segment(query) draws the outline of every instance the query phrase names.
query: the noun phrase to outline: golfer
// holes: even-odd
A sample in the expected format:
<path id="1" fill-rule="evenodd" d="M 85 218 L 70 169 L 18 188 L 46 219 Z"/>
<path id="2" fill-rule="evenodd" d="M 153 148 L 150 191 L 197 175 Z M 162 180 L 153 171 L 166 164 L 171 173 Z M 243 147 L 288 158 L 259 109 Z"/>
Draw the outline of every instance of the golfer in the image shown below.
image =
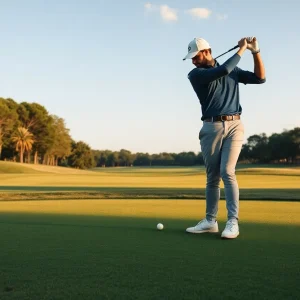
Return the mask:
<path id="1" fill-rule="evenodd" d="M 241 119 L 242 109 L 239 96 L 239 83 L 248 84 L 261 84 L 265 82 L 265 71 L 257 39 L 254 37 L 242 38 L 238 43 L 238 51 L 224 63 L 221 65 L 213 58 L 211 48 L 208 42 L 201 38 L 196 38 L 191 41 L 188 46 L 188 53 L 184 59 L 191 59 L 196 68 L 195 68 L 188 74 L 188 78 L 201 104 L 202 118 L 203 124 L 199 134 L 200 144 L 206 169 L 206 217 L 193 227 L 187 228 L 186 231 L 190 233 L 219 232 L 217 220 L 218 206 L 220 195 L 220 181 L 222 177 L 224 185 L 228 220 L 225 228 L 221 235 L 222 238 L 233 239 L 239 235 L 239 189 L 235 174 L 235 169 L 242 146 L 244 137 L 244 126 Z M 246 71 L 239 68 L 237 66 L 242 56 L 247 49 L 251 50 L 254 61 L 254 72 Z"/>

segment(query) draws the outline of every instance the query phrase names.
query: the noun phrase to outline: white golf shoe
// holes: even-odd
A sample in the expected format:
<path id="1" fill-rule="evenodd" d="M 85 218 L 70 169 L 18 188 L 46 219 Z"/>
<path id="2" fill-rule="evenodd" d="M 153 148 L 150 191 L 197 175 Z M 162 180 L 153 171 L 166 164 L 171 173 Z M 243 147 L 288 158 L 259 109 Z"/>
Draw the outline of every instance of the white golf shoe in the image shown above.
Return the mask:
<path id="1" fill-rule="evenodd" d="M 217 221 L 211 221 L 213 222 L 208 221 L 205 217 L 205 219 L 201 220 L 196 226 L 187 228 L 186 231 L 186 232 L 191 233 L 203 233 L 207 232 L 211 233 L 215 233 L 219 232 L 218 228 L 218 224 Z"/>
<path id="2" fill-rule="evenodd" d="M 228 239 L 232 239 L 236 238 L 239 234 L 239 228 L 238 221 L 234 219 L 231 219 L 227 221 L 226 226 L 224 230 L 221 235 L 222 238 Z"/>

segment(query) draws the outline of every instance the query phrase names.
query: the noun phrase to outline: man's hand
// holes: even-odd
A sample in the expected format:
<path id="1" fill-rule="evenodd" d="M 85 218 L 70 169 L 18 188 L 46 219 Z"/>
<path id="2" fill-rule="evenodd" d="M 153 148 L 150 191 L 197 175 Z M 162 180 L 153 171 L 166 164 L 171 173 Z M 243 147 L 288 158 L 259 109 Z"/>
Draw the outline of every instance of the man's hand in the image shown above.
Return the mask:
<path id="1" fill-rule="evenodd" d="M 238 42 L 238 46 L 242 49 L 244 50 L 247 49 L 247 39 L 245 38 L 243 38 Z"/>
<path id="2" fill-rule="evenodd" d="M 242 38 L 238 43 L 238 45 L 240 48 L 238 52 L 236 53 L 240 56 L 242 56 L 244 52 L 247 48 L 247 42 L 246 38 Z"/>
<path id="3" fill-rule="evenodd" d="M 253 53 L 251 54 L 259 53 L 260 51 L 257 39 L 255 38 L 257 37 L 248 37 L 246 38 L 247 42 L 247 49 L 248 49 Z"/>

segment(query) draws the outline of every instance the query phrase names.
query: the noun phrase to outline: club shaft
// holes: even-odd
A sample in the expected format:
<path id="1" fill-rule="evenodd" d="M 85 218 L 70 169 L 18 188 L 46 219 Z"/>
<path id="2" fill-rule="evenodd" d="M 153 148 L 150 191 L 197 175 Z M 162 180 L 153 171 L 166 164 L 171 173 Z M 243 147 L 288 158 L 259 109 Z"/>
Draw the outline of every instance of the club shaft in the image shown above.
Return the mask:
<path id="1" fill-rule="evenodd" d="M 220 57 L 221 56 L 222 56 L 227 53 L 233 50 L 238 48 L 239 47 L 237 44 L 236 46 L 232 48 L 220 55 L 214 58 L 216 59 Z"/>

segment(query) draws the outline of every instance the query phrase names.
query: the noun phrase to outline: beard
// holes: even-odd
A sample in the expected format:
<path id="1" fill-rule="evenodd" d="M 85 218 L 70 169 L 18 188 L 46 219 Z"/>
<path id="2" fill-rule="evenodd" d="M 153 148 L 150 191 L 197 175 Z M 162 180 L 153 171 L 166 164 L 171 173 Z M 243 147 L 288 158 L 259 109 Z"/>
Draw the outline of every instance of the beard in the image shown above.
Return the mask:
<path id="1" fill-rule="evenodd" d="M 208 66 L 208 64 L 209 64 L 207 59 L 205 58 L 203 58 L 200 62 L 200 60 L 195 62 L 194 65 L 199 68 Z"/>

